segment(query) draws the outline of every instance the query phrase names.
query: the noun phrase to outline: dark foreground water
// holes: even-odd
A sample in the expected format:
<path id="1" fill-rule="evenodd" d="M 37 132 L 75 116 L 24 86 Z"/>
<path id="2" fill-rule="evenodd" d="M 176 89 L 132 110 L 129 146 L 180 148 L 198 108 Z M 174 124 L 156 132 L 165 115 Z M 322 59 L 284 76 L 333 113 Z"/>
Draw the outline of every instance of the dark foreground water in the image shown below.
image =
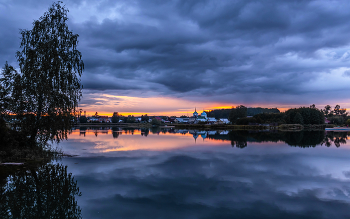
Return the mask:
<path id="1" fill-rule="evenodd" d="M 303 132 L 248 132 L 176 130 L 125 130 L 101 128 L 94 130 L 75 130 L 68 136 L 69 140 L 58 144 L 65 153 L 78 156 L 64 158 L 30 173 L 11 178 L 6 186 L 4 194 L 8 195 L 7 212 L 21 211 L 25 216 L 37 211 L 50 212 L 46 216 L 53 212 L 66 212 L 55 218 L 180 218 L 338 218 L 350 218 L 350 144 L 347 133 Z"/>

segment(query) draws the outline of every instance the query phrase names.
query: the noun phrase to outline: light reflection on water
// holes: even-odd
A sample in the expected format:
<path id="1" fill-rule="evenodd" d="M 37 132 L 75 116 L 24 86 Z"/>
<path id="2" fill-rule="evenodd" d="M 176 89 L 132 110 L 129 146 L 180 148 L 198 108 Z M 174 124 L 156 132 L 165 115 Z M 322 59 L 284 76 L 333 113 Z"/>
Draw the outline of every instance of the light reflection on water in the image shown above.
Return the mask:
<path id="1" fill-rule="evenodd" d="M 78 199 L 84 218 L 287 218 L 311 218 L 350 217 L 349 207 L 350 201 L 350 153 L 346 134 L 325 133 L 287 134 L 272 133 L 268 134 L 242 132 L 238 134 L 224 131 L 217 132 L 181 131 L 175 130 L 150 132 L 146 134 L 144 130 L 75 130 L 61 146 L 66 153 L 80 155 L 62 160 L 78 181 L 82 194 Z"/>
<path id="2" fill-rule="evenodd" d="M 321 132 L 287 133 L 242 132 L 214 131 L 210 132 L 182 130 L 121 130 L 114 128 L 114 130 L 75 130 L 59 145 L 65 153 L 78 156 L 64 158 L 59 162 L 73 174 L 82 195 L 76 198 L 84 218 L 333 218 L 350 218 L 350 155 L 348 133 L 329 133 Z"/>
<path id="3" fill-rule="evenodd" d="M 230 142 L 225 139 L 210 139 L 206 137 L 207 132 L 190 132 L 177 133 L 161 132 L 144 134 L 144 131 L 138 130 L 120 130 L 116 131 L 110 130 L 83 130 L 85 131 L 75 130 L 69 136 L 69 142 L 74 142 L 74 144 L 68 144 L 69 148 L 64 148 L 65 152 L 70 154 L 85 155 L 79 150 L 86 150 L 86 153 L 92 153 L 96 154 L 103 153 L 107 153 L 115 151 L 130 151 L 139 150 L 158 151 L 173 150 L 187 147 L 210 146 L 230 145 Z M 217 134 L 222 136 L 227 135 L 227 131 L 218 131 Z M 69 150 L 74 148 L 74 151 Z"/>
<path id="4" fill-rule="evenodd" d="M 229 146 L 241 148 L 257 145 L 260 147 L 265 146 L 274 147 L 287 144 L 291 146 L 308 148 L 307 147 L 325 146 L 328 147 L 338 147 L 342 146 L 343 149 L 348 148 L 347 137 L 347 133 L 326 133 L 322 131 L 306 132 L 266 132 L 238 131 L 217 130 L 215 131 L 191 130 L 157 129 L 127 129 L 102 127 L 98 128 L 93 129 L 75 130 L 70 133 L 68 144 L 63 143 L 65 153 L 82 156 L 91 156 L 91 154 L 103 154 L 103 156 L 111 156 L 110 152 L 123 151 L 158 151 L 175 150 L 183 148 L 193 148 L 203 149 L 207 147 L 220 146 Z"/>

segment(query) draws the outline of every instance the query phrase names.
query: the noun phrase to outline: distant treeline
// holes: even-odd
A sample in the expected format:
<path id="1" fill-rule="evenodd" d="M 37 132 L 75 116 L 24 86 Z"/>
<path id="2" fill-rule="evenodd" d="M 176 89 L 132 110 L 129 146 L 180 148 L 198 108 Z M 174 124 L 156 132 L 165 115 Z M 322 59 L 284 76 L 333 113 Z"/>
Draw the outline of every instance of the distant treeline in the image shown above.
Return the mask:
<path id="1" fill-rule="evenodd" d="M 252 116 L 263 113 L 280 113 L 280 111 L 276 108 L 265 108 L 258 107 L 254 108 L 247 108 L 247 112 L 246 116 Z M 225 118 L 229 118 L 229 114 L 230 115 L 232 109 L 218 109 L 216 110 L 208 111 L 207 113 L 208 117 L 215 117 L 216 119 Z"/>
<path id="2" fill-rule="evenodd" d="M 325 118 L 323 112 L 315 108 L 310 108 L 306 107 L 296 108 L 290 109 L 283 113 L 265 113 L 257 114 L 252 117 L 247 117 L 243 115 L 245 109 L 241 107 L 236 107 L 238 108 L 233 109 L 230 115 L 230 120 L 238 125 L 245 125 L 258 123 L 259 124 L 269 124 L 273 123 L 282 124 L 324 124 Z M 238 114 L 238 119 L 237 117 Z"/>
<path id="3" fill-rule="evenodd" d="M 341 125 L 345 124 L 350 125 L 350 118 L 347 113 L 345 109 L 340 109 L 340 106 L 338 104 L 334 109 L 334 111 L 331 111 L 329 105 L 325 106 L 325 110 L 320 110 L 315 107 L 315 105 L 311 105 L 310 107 L 305 107 L 293 108 L 281 113 L 277 110 L 275 114 L 274 109 L 269 109 L 262 113 L 256 114 L 253 116 L 249 116 L 249 110 L 255 112 L 259 112 L 258 108 L 248 108 L 242 105 L 230 109 L 228 118 L 233 124 L 242 125 L 269 124 L 273 123 L 277 125 L 284 124 L 299 124 L 304 125 L 325 124 L 325 116 L 328 119 L 327 123 Z"/>

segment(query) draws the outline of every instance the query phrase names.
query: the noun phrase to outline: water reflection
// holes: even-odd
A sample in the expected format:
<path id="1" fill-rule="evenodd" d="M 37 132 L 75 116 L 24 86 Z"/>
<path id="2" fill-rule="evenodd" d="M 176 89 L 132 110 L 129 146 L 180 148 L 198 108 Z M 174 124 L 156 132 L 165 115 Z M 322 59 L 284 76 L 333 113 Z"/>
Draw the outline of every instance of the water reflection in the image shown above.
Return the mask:
<path id="1" fill-rule="evenodd" d="M 80 128 L 80 135 L 86 136 L 86 132 L 94 133 L 95 137 L 102 134 L 112 134 L 113 138 L 117 138 L 121 135 L 139 135 L 147 137 L 150 133 L 154 135 L 165 134 L 178 134 L 186 136 L 192 136 L 195 143 L 199 140 L 203 141 L 205 140 L 210 141 L 215 140 L 228 141 L 231 143 L 232 147 L 243 148 L 247 147 L 249 142 L 279 142 L 281 141 L 286 143 L 290 146 L 301 147 L 315 147 L 318 145 L 324 145 L 328 147 L 333 146 L 340 147 L 341 144 L 346 144 L 349 134 L 346 132 L 336 132 L 314 131 L 283 132 L 275 131 L 252 131 L 242 130 L 238 131 L 218 130 L 205 131 L 201 130 L 173 129 L 163 129 L 156 127 L 150 129 L 146 128 L 136 129 L 138 128 L 98 127 L 93 127 L 87 128 Z"/>
<path id="2" fill-rule="evenodd" d="M 217 131 L 162 129 L 126 129 L 101 127 L 73 130 L 67 141 L 61 143 L 63 151 L 69 154 L 75 154 L 80 156 L 63 158 L 60 164 L 50 164 L 20 172 L 9 178 L 5 186 L 1 188 L 0 218 L 166 218 L 318 218 L 350 218 L 350 172 L 349 149 L 339 145 L 347 144 L 348 133 L 328 132 L 258 132 L 221 130 Z M 322 145 L 328 147 L 315 147 Z M 72 177 L 72 172 L 77 180 Z M 283 147 L 289 145 L 294 147 Z"/>
<path id="3" fill-rule="evenodd" d="M 336 147 L 340 147 L 341 144 L 346 144 L 349 136 L 347 132 L 327 132 L 327 133 L 322 143 L 323 144 L 328 147 L 332 146 L 332 142 Z"/>
<path id="4" fill-rule="evenodd" d="M 116 157 L 97 156 L 85 158 L 81 157 L 68 158 L 63 161 L 73 168 L 85 195 L 82 202 L 84 218 L 214 218 L 345 218 L 349 218 L 350 189 L 349 182 L 350 171 L 349 167 L 348 154 L 335 150 L 302 150 L 298 148 L 284 147 L 276 153 L 272 152 L 276 148 L 269 148 L 250 150 L 218 150 L 214 147 L 204 151 L 184 151 L 176 150 L 161 152 L 143 153 L 139 154 L 135 151 L 122 152 Z M 288 149 L 298 150 L 298 153 L 288 151 Z M 333 167 L 337 170 L 323 169 Z M 331 154 L 327 151 L 336 151 Z"/>
<path id="5" fill-rule="evenodd" d="M 67 172 L 67 167 L 60 164 L 49 164 L 38 168 L 30 168 L 26 171 L 20 171 L 16 174 L 9 177 L 8 181 L 5 186 L 1 187 L 1 193 L 0 200 L 1 206 L 0 212 L 1 218 L 81 218 L 81 210 L 77 203 L 75 197 L 81 195 L 77 183 L 72 176 L 72 174 Z"/>
<path id="6" fill-rule="evenodd" d="M 347 140 L 348 133 L 302 132 L 256 132 L 242 131 L 236 132 L 224 130 L 214 131 L 163 129 L 100 129 L 85 129 L 85 135 L 79 134 L 81 130 L 73 131 L 67 142 L 62 142 L 61 147 L 66 152 L 80 156 L 62 159 L 62 163 L 67 166 L 75 176 L 84 195 L 79 200 L 84 218 L 231 218 L 350 218 L 350 185 L 350 167 L 348 143 L 341 147 L 323 147 L 319 145 L 336 146 Z"/>

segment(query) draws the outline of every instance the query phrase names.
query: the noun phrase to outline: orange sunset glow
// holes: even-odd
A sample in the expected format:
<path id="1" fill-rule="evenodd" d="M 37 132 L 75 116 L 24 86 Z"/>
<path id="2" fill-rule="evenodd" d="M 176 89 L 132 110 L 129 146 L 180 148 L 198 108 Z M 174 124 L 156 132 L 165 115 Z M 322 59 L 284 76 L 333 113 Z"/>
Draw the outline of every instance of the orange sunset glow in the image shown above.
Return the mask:
<path id="1" fill-rule="evenodd" d="M 182 115 L 191 116 L 195 109 L 199 112 L 218 109 L 229 109 L 241 104 L 237 103 L 228 103 L 204 102 L 198 102 L 172 97 L 146 97 L 148 98 L 125 96 L 121 96 L 106 94 L 101 94 L 99 95 L 86 95 L 91 99 L 95 101 L 91 104 L 80 104 L 79 108 L 86 112 L 86 114 L 91 116 L 98 112 L 99 115 L 106 116 L 112 116 L 115 111 L 122 115 L 126 116 L 130 115 L 139 116 L 146 114 L 150 116 L 158 115 L 161 116 L 180 116 Z M 277 107 L 282 113 L 290 108 L 301 107 L 298 105 L 287 106 Z M 247 106 L 252 107 L 275 108 L 276 106 L 269 104 L 263 104 L 259 105 Z M 323 108 L 323 106 L 319 106 L 319 108 Z"/>
<path id="2" fill-rule="evenodd" d="M 208 103 L 194 102 L 178 98 L 166 97 L 150 97 L 146 98 L 125 96 L 118 96 L 106 94 L 103 94 L 99 96 L 91 96 L 89 97 L 95 100 L 95 104 L 80 104 L 79 108 L 80 108 L 84 111 L 86 111 L 87 115 L 94 115 L 97 111 L 99 115 L 112 116 L 113 112 L 117 112 L 125 116 L 132 115 L 136 116 L 140 116 L 146 114 L 151 115 L 172 116 L 191 115 L 196 108 L 199 113 L 204 110 L 217 109 L 226 109 L 231 108 L 237 104 L 227 105 L 229 104 L 223 105 L 219 103 Z"/>
<path id="3" fill-rule="evenodd" d="M 76 140 L 81 140 L 85 142 L 97 142 L 93 148 L 87 149 L 93 153 L 106 153 L 116 151 L 131 151 L 138 150 L 161 151 L 171 150 L 189 147 L 202 146 L 200 147 L 219 146 L 227 146 L 231 147 L 230 142 L 231 141 L 217 140 L 207 138 L 203 139 L 200 135 L 197 139 L 194 139 L 193 135 L 188 133 L 187 134 L 173 133 L 159 133 L 155 134 L 151 133 L 146 137 L 142 135 L 142 131 L 138 130 L 128 131 L 117 131 L 118 137 L 114 139 L 112 130 L 74 130 L 69 136 L 69 141 Z"/>

